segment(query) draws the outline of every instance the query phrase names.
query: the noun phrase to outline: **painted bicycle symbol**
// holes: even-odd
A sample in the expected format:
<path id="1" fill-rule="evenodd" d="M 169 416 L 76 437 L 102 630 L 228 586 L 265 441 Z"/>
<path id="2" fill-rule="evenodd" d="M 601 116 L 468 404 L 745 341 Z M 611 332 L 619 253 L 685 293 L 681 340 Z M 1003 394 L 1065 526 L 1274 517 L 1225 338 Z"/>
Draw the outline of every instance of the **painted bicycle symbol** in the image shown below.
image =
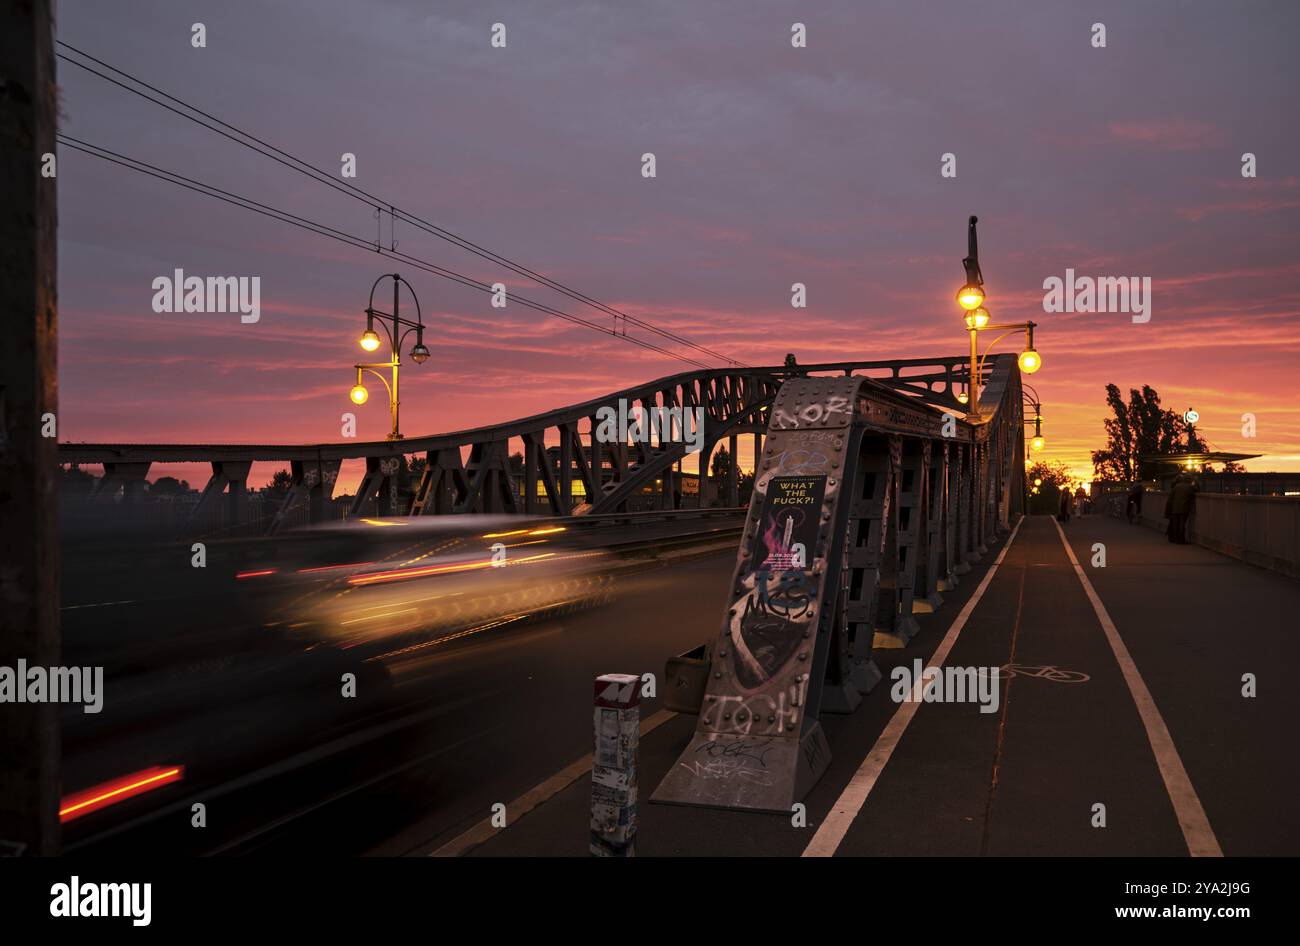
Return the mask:
<path id="1" fill-rule="evenodd" d="M 1060 669 L 1054 665 L 1024 665 L 1012 663 L 999 667 L 993 675 L 995 679 L 1007 679 L 1018 676 L 1034 677 L 1060 683 L 1078 683 L 1090 681 L 1090 675 L 1080 672 Z M 981 669 L 980 676 L 988 675 Z"/>

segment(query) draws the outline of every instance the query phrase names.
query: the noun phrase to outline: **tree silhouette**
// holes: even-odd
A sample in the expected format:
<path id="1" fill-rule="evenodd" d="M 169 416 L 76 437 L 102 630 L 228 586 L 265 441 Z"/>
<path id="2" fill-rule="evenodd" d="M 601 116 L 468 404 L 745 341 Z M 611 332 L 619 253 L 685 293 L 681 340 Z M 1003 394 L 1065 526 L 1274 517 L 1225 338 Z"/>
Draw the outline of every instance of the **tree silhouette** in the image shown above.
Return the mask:
<path id="1" fill-rule="evenodd" d="M 276 471 L 273 475 L 271 481 L 267 484 L 265 488 L 268 493 L 282 496 L 287 493 L 292 484 L 292 475 L 289 470 L 282 469 Z"/>
<path id="2" fill-rule="evenodd" d="M 163 476 L 154 481 L 150 486 L 149 492 L 153 495 L 184 495 L 190 491 L 190 484 L 186 481 L 169 476 Z"/>
<path id="3" fill-rule="evenodd" d="M 1140 455 L 1205 450 L 1205 444 L 1177 413 L 1162 407 L 1158 393 L 1148 384 L 1140 389 L 1130 389 L 1127 403 L 1123 400 L 1119 387 L 1108 383 L 1106 400 L 1114 415 L 1104 421 L 1108 442 L 1104 449 L 1091 452 L 1094 471 L 1097 478 L 1130 482 L 1149 477 L 1156 465 L 1142 463 Z"/>
<path id="4" fill-rule="evenodd" d="M 727 446 L 721 445 L 715 452 L 711 461 L 710 470 L 711 479 L 719 483 L 725 482 L 727 476 L 731 466 L 731 458 Z"/>
<path id="5" fill-rule="evenodd" d="M 1064 462 L 1054 462 L 1038 461 L 1026 471 L 1026 483 L 1030 491 L 1029 500 L 1029 513 L 1034 514 L 1055 514 L 1059 506 L 1060 490 L 1068 488 L 1071 478 L 1068 468 Z M 1035 487 L 1035 480 L 1042 480 L 1041 484 L 1037 484 L 1037 492 L 1033 491 Z"/>

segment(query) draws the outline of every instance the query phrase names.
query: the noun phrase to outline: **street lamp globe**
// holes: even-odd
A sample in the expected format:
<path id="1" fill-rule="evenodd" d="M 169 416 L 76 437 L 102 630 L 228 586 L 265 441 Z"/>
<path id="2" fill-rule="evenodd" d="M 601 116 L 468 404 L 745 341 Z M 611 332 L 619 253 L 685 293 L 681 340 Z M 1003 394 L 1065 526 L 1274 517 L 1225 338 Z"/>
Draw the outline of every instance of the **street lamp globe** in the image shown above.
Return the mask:
<path id="1" fill-rule="evenodd" d="M 957 401 L 962 404 L 968 403 L 969 397 L 967 393 L 963 391 L 964 392 L 959 392 L 956 396 Z"/>
<path id="2" fill-rule="evenodd" d="M 956 297 L 959 304 L 964 309 L 969 311 L 976 309 L 981 306 L 985 298 L 984 293 L 981 287 L 973 283 L 968 283 L 959 290 Z"/>
<path id="3" fill-rule="evenodd" d="M 1042 365 L 1042 359 L 1040 354 L 1033 348 L 1029 348 L 1022 352 L 1018 360 L 1019 366 L 1021 371 L 1026 374 L 1032 374 L 1039 370 Z"/>
<path id="4" fill-rule="evenodd" d="M 1031 446 L 1034 451 L 1041 451 L 1045 445 L 1045 439 L 1041 436 L 1035 436 L 1031 441 Z"/>
<path id="5" fill-rule="evenodd" d="M 356 404 L 360 405 L 365 403 L 368 398 L 368 390 L 361 384 L 356 384 L 350 391 L 350 399 Z"/>
<path id="6" fill-rule="evenodd" d="M 381 341 L 376 332 L 368 328 L 359 339 L 360 348 L 368 352 L 372 352 L 376 350 L 380 347 Z"/>
<path id="7" fill-rule="evenodd" d="M 421 364 L 428 360 L 430 356 L 430 351 L 422 342 L 418 342 L 411 350 L 411 358 L 416 364 Z"/>
<path id="8" fill-rule="evenodd" d="M 980 330 L 985 328 L 988 324 L 990 320 L 990 315 L 986 308 L 980 306 L 967 313 L 965 317 L 965 323 L 968 330 Z"/>

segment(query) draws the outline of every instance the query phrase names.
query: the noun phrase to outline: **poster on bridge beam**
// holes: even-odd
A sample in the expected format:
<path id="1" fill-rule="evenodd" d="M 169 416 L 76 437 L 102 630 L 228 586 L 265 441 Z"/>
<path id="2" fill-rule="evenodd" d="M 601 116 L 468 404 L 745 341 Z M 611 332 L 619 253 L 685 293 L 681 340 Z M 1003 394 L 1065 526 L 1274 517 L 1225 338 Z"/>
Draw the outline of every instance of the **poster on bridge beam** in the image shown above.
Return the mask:
<path id="1" fill-rule="evenodd" d="M 775 476 L 770 481 L 760 516 L 761 529 L 754 535 L 751 556 L 759 569 L 771 572 L 781 572 L 807 568 L 810 551 L 816 546 L 819 517 L 826 486 L 826 475 L 813 476 Z"/>

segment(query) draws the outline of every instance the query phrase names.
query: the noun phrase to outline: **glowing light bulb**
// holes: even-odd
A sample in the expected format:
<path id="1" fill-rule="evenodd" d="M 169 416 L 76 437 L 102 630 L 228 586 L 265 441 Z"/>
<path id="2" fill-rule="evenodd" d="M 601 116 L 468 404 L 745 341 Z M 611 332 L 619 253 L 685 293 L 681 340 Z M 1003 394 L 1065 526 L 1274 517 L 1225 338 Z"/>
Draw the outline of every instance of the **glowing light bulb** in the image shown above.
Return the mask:
<path id="1" fill-rule="evenodd" d="M 985 297 L 982 288 L 974 284 L 966 284 L 958 291 L 956 299 L 963 309 L 970 311 L 978 308 L 983 302 Z"/>

